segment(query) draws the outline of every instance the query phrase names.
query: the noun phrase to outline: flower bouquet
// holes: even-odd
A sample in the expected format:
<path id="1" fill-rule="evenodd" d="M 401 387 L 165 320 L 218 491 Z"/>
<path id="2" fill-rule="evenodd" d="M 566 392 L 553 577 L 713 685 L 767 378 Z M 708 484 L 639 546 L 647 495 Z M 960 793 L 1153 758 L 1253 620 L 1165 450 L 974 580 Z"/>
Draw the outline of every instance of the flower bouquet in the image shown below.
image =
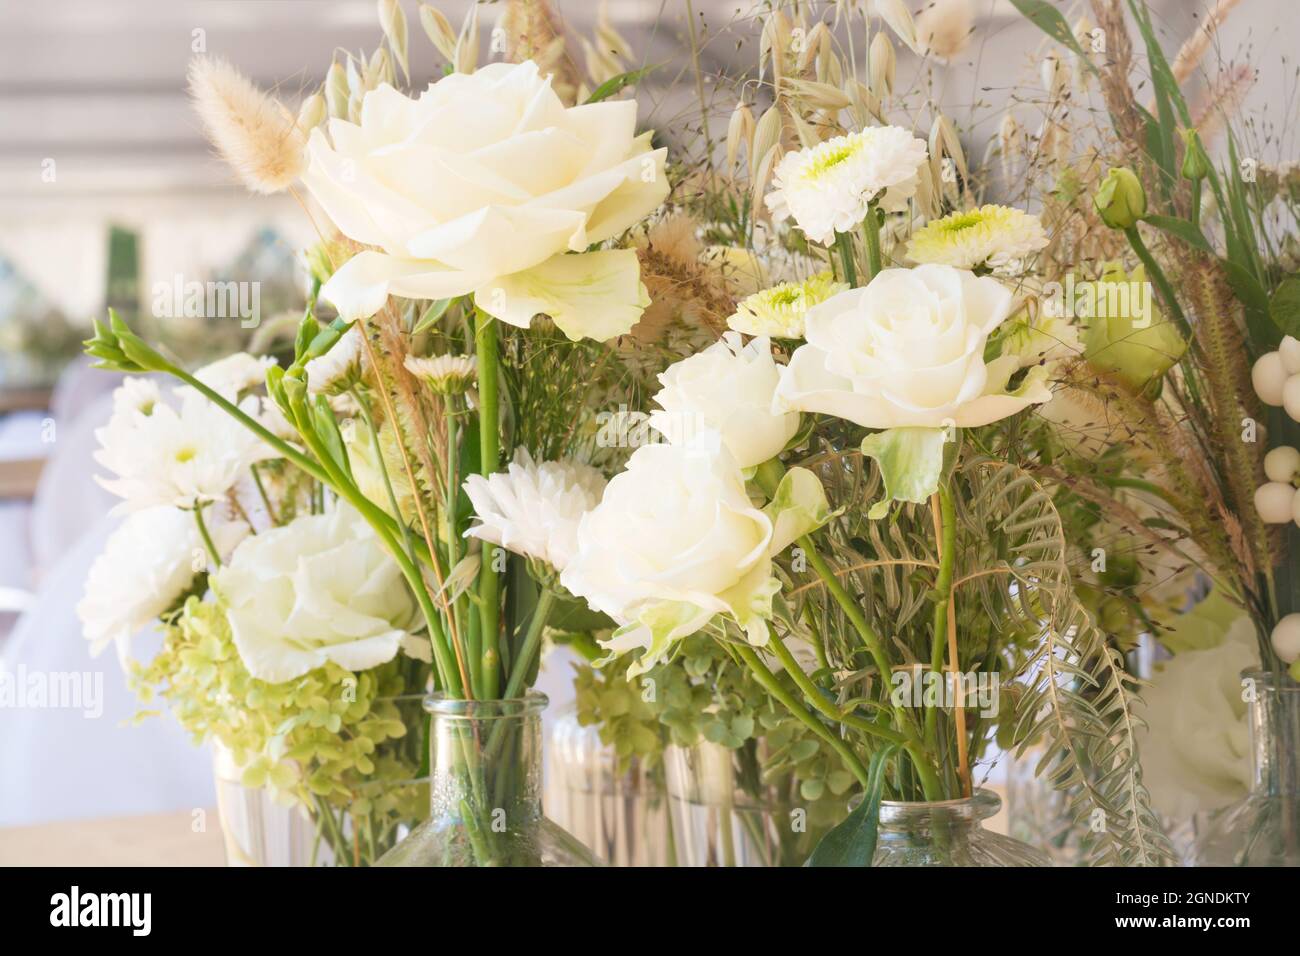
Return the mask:
<path id="1" fill-rule="evenodd" d="M 1124 639 L 1158 625 L 1121 563 L 1096 562 L 1109 534 L 1136 535 L 1183 559 L 1187 537 L 1216 589 L 1255 620 L 1266 666 L 1294 659 L 1266 522 L 1281 511 L 1279 489 L 1254 494 L 1259 451 L 1236 437 L 1252 408 L 1239 335 L 1279 352 L 1255 376 L 1263 397 L 1288 407 L 1292 296 L 1278 266 L 1253 253 L 1250 197 L 1208 165 L 1165 64 L 1143 3 L 1127 4 L 1159 80 L 1155 113 L 1135 102 L 1121 3 L 1098 0 L 1113 52 L 1094 57 L 1050 4 L 1016 2 L 1104 95 L 1115 128 L 1080 161 L 1053 118 L 1029 151 L 1053 184 L 1011 206 L 985 202 L 981 168 L 969 166 L 954 122 L 937 109 L 924 138 L 904 119 L 913 91 L 895 90 L 895 43 L 921 51 L 920 29 L 902 4 L 776 4 L 762 18 L 758 57 L 716 150 L 709 128 L 671 159 L 654 131 L 638 132 L 628 44 L 603 20 L 584 73 L 565 52 L 564 30 L 545 2 L 509 3 L 491 64 L 479 65 L 478 6 L 458 32 L 432 6 L 420 5 L 421 25 L 448 67 L 427 89 L 412 89 L 408 24 L 398 2 L 378 3 L 385 43 L 370 56 L 343 56 L 295 114 L 217 60 L 194 63 L 191 89 L 215 145 L 254 192 L 293 191 L 319 231 L 305 315 L 280 357 L 237 355 L 192 373 L 111 314 L 86 347 L 107 368 L 176 380 L 174 403 L 151 377 L 124 384 L 99 457 L 131 515 L 94 573 L 82 615 L 101 646 L 161 615 L 165 649 L 138 672 L 196 734 L 226 746 L 249 785 L 267 784 L 307 807 L 340 861 L 411 865 L 583 865 L 591 854 L 540 813 L 540 695 L 530 693 L 545 636 L 582 647 L 599 670 L 581 675 L 583 713 L 623 755 L 657 759 L 665 746 L 722 748 L 732 797 L 763 795 L 765 862 L 823 865 L 1031 865 L 1046 862 L 1034 849 L 983 828 L 998 799 L 979 784 L 998 749 L 1040 748 L 1039 768 L 1087 829 L 1094 863 L 1166 864 L 1175 856 L 1142 779 L 1140 702 Z M 1092 294 L 1152 283 L 1160 311 L 1083 317 L 1053 307 L 1076 269 Z M 1120 412 L 1120 433 L 1076 442 L 1064 394 Z M 410 783 L 429 778 L 428 818 L 404 837 Z M 1227 238 L 1222 258 L 1201 229 L 1203 182 Z M 422 716 L 399 718 L 389 702 L 429 691 Z M 1005 164 L 1027 140 L 1011 124 L 999 139 Z M 1291 458 L 1274 457 L 1268 475 L 1289 488 Z M 1126 158 L 1104 178 L 1096 162 L 1104 149 Z M 402 786 L 378 800 L 364 790 L 376 778 Z M 1048 97 L 1068 97 L 1054 58 Z M 867 51 L 837 40 L 867 27 Z M 689 45 L 700 77 L 695 19 Z"/>

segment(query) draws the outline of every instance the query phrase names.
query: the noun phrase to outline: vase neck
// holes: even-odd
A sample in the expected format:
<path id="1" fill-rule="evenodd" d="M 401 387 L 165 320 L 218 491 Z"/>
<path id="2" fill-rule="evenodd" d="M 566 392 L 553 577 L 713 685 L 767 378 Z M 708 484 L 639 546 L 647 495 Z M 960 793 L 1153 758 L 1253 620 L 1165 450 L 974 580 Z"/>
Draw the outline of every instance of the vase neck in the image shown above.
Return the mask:
<path id="1" fill-rule="evenodd" d="M 879 820 L 881 835 L 891 832 L 908 833 L 939 828 L 952 833 L 970 832 L 980 829 L 984 821 L 996 814 L 1001 805 L 1000 797 L 987 790 L 976 790 L 971 798 L 932 802 L 906 802 L 882 801 Z"/>
<path id="2" fill-rule="evenodd" d="M 497 824 L 513 830 L 542 817 L 542 753 L 541 714 L 547 699 L 540 694 L 512 700 L 462 701 L 434 696 L 425 701 L 430 715 L 430 772 L 431 818 L 461 820 L 469 811 L 487 825 Z"/>
<path id="3" fill-rule="evenodd" d="M 1244 686 L 1247 698 L 1252 768 L 1252 790 L 1259 794 L 1300 793 L 1300 685 L 1269 672 L 1255 671 L 1244 675 Z"/>

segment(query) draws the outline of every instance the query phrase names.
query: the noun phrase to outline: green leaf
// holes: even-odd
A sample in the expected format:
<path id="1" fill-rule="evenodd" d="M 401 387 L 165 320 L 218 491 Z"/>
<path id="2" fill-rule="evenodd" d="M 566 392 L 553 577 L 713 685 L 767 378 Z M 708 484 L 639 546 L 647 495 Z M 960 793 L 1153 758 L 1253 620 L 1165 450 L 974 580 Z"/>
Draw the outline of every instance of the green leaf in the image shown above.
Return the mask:
<path id="1" fill-rule="evenodd" d="M 1256 356 L 1277 348 L 1282 336 L 1277 326 L 1271 318 L 1271 308 L 1268 294 L 1253 273 L 1233 258 L 1221 260 L 1234 294 L 1245 306 L 1248 331 Z"/>
<path id="2" fill-rule="evenodd" d="M 868 783 L 861 802 L 844 821 L 826 833 L 804 865 L 810 867 L 870 867 L 876 848 L 879 824 L 879 812 L 883 790 L 885 765 L 897 748 L 890 744 L 872 754 L 868 770 Z"/>
<path id="3" fill-rule="evenodd" d="M 618 93 L 627 86 L 636 84 L 646 75 L 658 67 L 656 65 L 651 65 L 635 70 L 626 72 L 613 77 L 598 86 L 591 94 L 585 102 L 589 104 L 598 102 Z"/>
<path id="4" fill-rule="evenodd" d="M 417 335 L 436 324 L 446 312 L 454 300 L 451 298 L 435 300 L 417 321 L 412 330 L 411 335 Z"/>
<path id="5" fill-rule="evenodd" d="M 1070 27 L 1064 16 L 1053 6 L 1045 0 L 1011 0 L 1014 7 L 1025 17 L 1041 30 L 1076 53 L 1091 72 L 1096 73 L 1096 68 L 1091 62 Z"/>
<path id="6" fill-rule="evenodd" d="M 795 467 L 785 473 L 764 512 L 773 522 L 772 552 L 778 552 L 800 537 L 822 527 L 832 515 L 820 480 L 810 470 Z"/>
<path id="7" fill-rule="evenodd" d="M 1198 227 L 1189 221 L 1175 217 L 1159 215 L 1148 215 L 1141 220 L 1166 233 L 1175 237 L 1192 246 L 1205 252 L 1214 252 Z"/>
<path id="8" fill-rule="evenodd" d="M 1300 277 L 1292 276 L 1283 281 L 1274 291 L 1268 303 L 1268 313 L 1274 323 L 1283 334 L 1300 339 Z"/>
<path id="9" fill-rule="evenodd" d="M 883 478 L 885 497 L 871 506 L 867 516 L 873 520 L 883 517 L 893 501 L 925 503 L 938 488 L 943 468 L 946 432 L 939 428 L 901 427 L 869 435 L 863 440 L 861 448 L 863 454 L 877 461 Z"/>

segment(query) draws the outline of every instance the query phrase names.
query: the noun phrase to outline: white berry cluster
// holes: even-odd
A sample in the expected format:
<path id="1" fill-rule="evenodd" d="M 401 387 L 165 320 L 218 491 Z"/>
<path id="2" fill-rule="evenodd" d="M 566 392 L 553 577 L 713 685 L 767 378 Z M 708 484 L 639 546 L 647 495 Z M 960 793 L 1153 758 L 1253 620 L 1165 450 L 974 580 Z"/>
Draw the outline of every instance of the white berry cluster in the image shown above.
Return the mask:
<path id="1" fill-rule="evenodd" d="M 1277 351 L 1266 353 L 1257 360 L 1252 369 L 1252 384 L 1261 401 L 1272 407 L 1282 407 L 1293 420 L 1300 422 L 1300 340 L 1286 335 Z"/>
<path id="2" fill-rule="evenodd" d="M 1254 501 L 1259 515 L 1266 523 L 1281 524 L 1294 520 L 1300 526 L 1300 492 L 1296 489 L 1300 478 L 1300 450 L 1289 446 L 1280 446 L 1269 451 L 1264 458 L 1264 468 L 1267 481 L 1256 490 Z M 1290 418 L 1300 423 L 1300 340 L 1286 335 L 1277 351 L 1266 353 L 1258 359 L 1252 369 L 1252 384 L 1261 401 L 1272 407 L 1282 407 Z M 1285 663 L 1294 664 L 1300 660 L 1300 613 L 1292 613 L 1283 617 L 1272 630 L 1271 640 L 1274 650 Z"/>

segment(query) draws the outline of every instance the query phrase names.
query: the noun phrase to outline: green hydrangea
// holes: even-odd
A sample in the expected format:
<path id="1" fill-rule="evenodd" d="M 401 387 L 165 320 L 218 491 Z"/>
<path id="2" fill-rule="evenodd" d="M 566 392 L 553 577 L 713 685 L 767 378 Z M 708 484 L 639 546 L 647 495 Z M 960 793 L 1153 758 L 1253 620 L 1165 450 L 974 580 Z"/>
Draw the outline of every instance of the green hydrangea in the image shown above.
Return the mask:
<path id="1" fill-rule="evenodd" d="M 169 619 L 161 651 L 146 664 L 133 663 L 131 682 L 143 702 L 161 698 L 197 743 L 215 742 L 225 747 L 241 769 L 243 786 L 269 789 L 281 802 L 302 805 L 321 825 L 337 851 L 367 860 L 395 841 L 399 827 L 427 816 L 428 785 L 420 781 L 425 751 L 420 695 L 428 678 L 428 666 L 400 655 L 384 665 L 354 674 L 331 662 L 292 681 L 275 684 L 252 678 L 237 653 L 222 605 L 193 596 Z M 157 712 L 142 711 L 137 720 Z"/>
<path id="2" fill-rule="evenodd" d="M 834 751 L 773 699 L 756 683 L 747 667 L 736 663 L 716 638 L 703 632 L 684 639 L 673 659 L 629 681 L 625 675 L 630 662 L 627 655 L 599 669 L 581 666 L 575 679 L 578 719 L 585 725 L 598 725 L 602 741 L 616 751 L 624 768 L 635 757 L 648 767 L 657 767 L 666 745 L 689 747 L 706 740 L 736 751 L 740 779 L 756 792 L 761 789 L 781 804 L 773 813 L 784 814 L 797 806 L 807 810 L 810 832 L 834 825 L 844 817 L 856 782 Z M 778 678 L 796 692 L 792 679 L 781 673 Z"/>

